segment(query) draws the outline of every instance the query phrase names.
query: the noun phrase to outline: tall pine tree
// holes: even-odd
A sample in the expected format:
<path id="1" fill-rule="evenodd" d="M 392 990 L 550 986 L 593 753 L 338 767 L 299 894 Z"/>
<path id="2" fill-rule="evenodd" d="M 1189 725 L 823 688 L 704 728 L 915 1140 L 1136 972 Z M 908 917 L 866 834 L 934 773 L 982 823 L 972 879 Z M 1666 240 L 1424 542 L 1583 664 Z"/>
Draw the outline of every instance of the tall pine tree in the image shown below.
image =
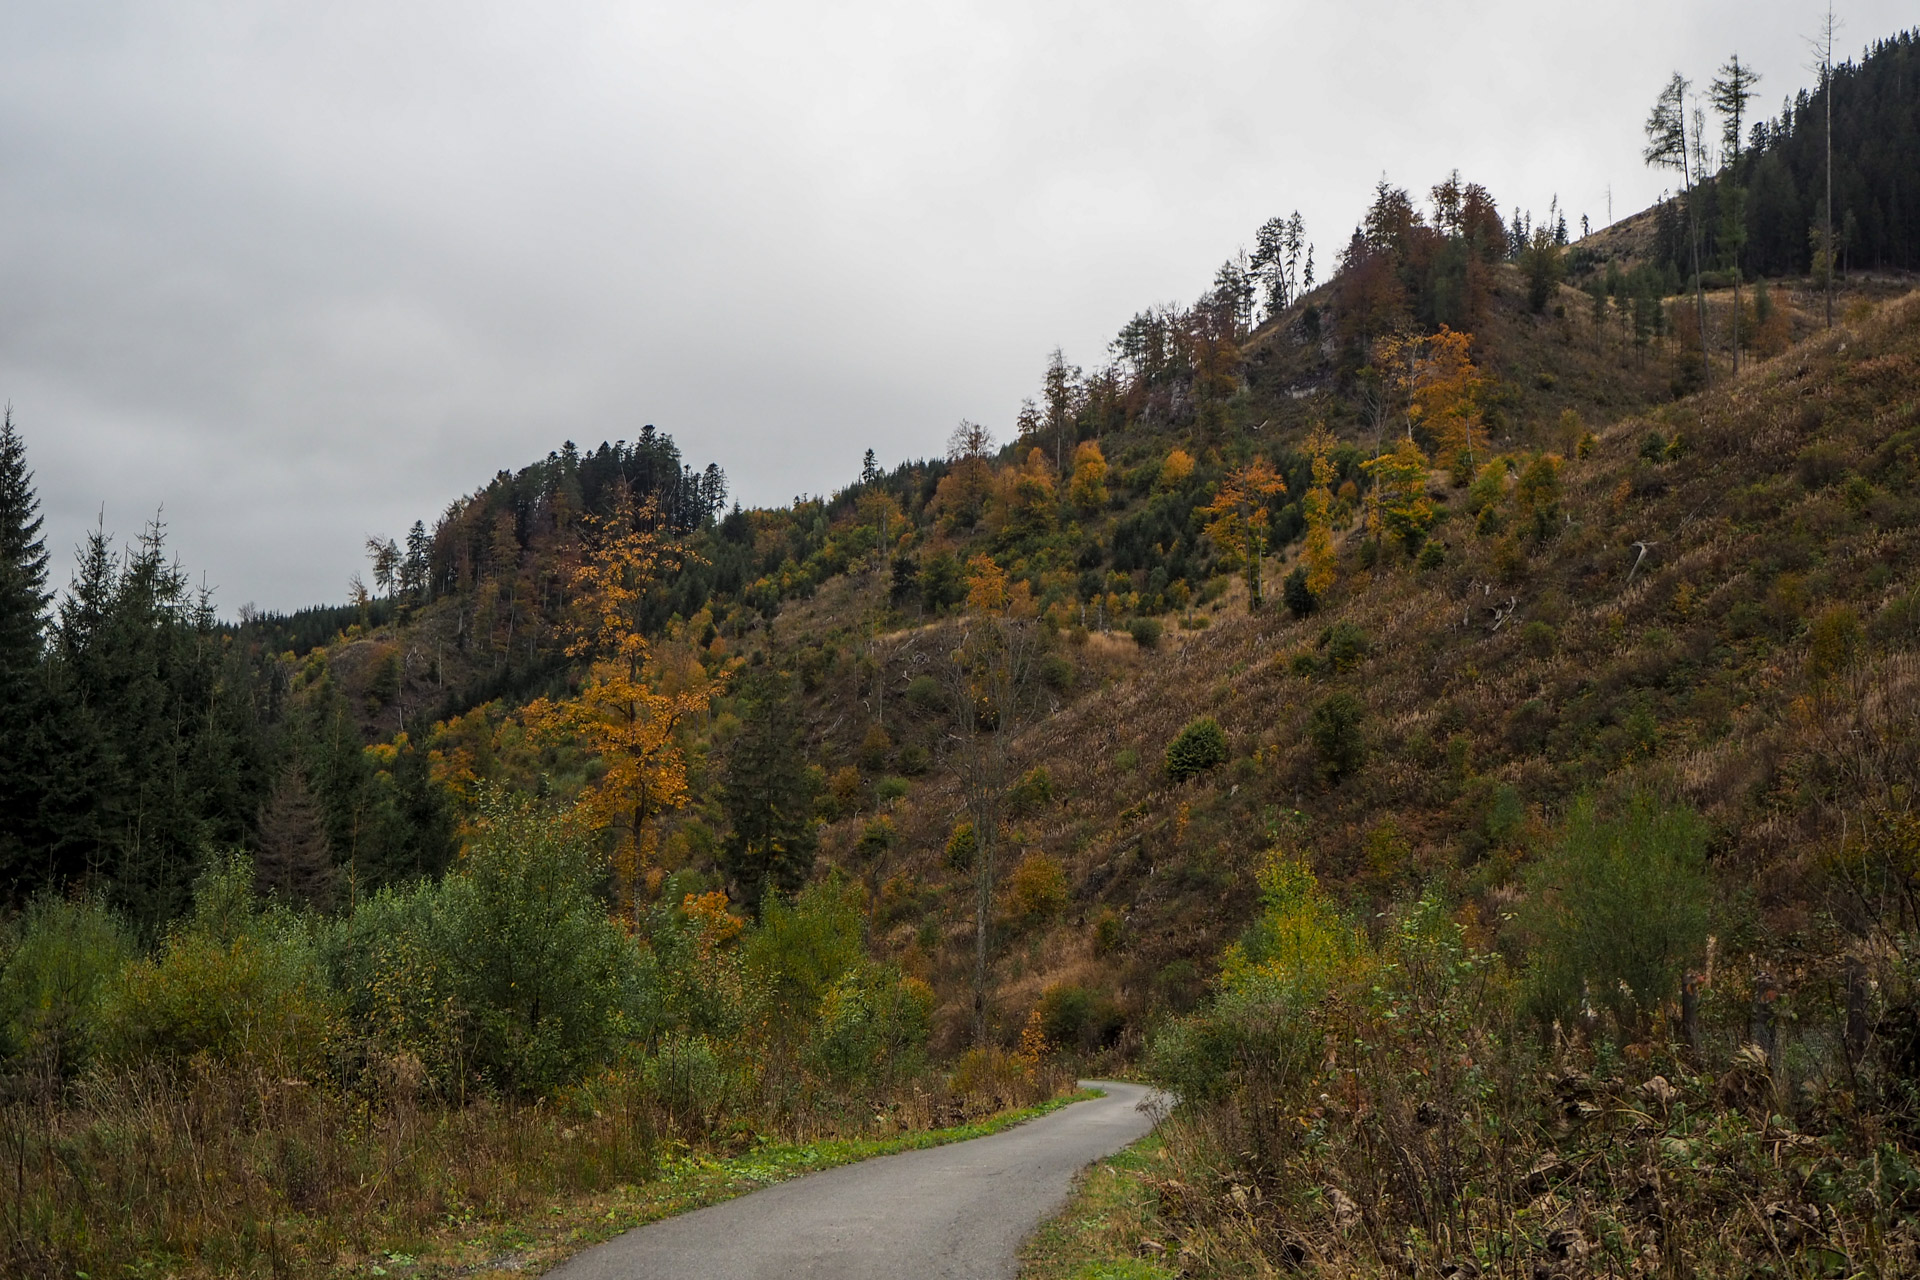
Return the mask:
<path id="1" fill-rule="evenodd" d="M 738 894 L 757 913 L 767 891 L 792 895 L 812 873 L 818 841 L 812 810 L 813 794 L 801 749 L 800 730 L 786 677 L 765 667 L 745 680 L 741 695 L 744 729 L 731 750 L 724 777 L 722 803 L 731 827 L 722 847 L 722 863 Z"/>
<path id="2" fill-rule="evenodd" d="M 14 425 L 9 405 L 0 419 L 0 877 L 17 892 L 45 879 L 36 869 L 41 804 L 47 783 L 41 732 L 45 706 L 43 631 L 50 594 L 46 589 L 47 556 L 32 475 L 27 466 L 24 443 Z"/>

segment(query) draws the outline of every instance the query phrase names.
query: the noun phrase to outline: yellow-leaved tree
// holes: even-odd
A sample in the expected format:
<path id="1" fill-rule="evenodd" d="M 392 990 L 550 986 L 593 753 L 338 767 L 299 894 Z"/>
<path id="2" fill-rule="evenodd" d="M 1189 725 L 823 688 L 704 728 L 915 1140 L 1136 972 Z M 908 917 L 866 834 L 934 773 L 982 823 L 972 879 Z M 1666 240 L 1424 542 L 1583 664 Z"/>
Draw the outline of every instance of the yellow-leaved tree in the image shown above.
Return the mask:
<path id="1" fill-rule="evenodd" d="M 1471 475 L 1476 461 L 1476 447 L 1483 442 L 1480 400 L 1485 383 L 1471 357 L 1472 334 L 1453 331 L 1443 324 L 1439 332 L 1427 338 L 1415 367 L 1409 413 L 1412 423 L 1428 431 L 1438 447 L 1440 462 L 1454 467 L 1461 475 Z M 1455 460 L 1464 453 L 1464 468 Z"/>
<path id="2" fill-rule="evenodd" d="M 1428 459 L 1412 439 L 1402 437 L 1393 450 L 1361 463 L 1373 481 L 1373 499 L 1368 526 L 1377 546 L 1386 535 L 1394 536 L 1411 553 L 1418 549 L 1435 520 L 1436 511 L 1426 492 L 1430 468 Z"/>
<path id="3" fill-rule="evenodd" d="M 1069 485 L 1069 496 L 1074 506 L 1084 512 L 1095 513 L 1105 507 L 1108 501 L 1107 477 L 1108 467 L 1098 443 L 1087 440 L 1078 446 L 1074 455 L 1074 466 Z"/>
<path id="4" fill-rule="evenodd" d="M 1316 598 L 1335 582 L 1337 561 L 1332 534 L 1332 497 L 1331 482 L 1335 475 L 1331 454 L 1336 442 L 1323 423 L 1317 422 L 1303 444 L 1311 462 L 1312 485 L 1302 499 L 1302 508 L 1306 526 L 1303 559 L 1307 571 L 1306 584 Z"/>
<path id="5" fill-rule="evenodd" d="M 1267 548 L 1267 533 L 1270 523 L 1267 502 L 1273 495 L 1285 493 L 1285 482 L 1264 458 L 1256 458 L 1226 475 L 1216 491 L 1211 504 L 1200 511 L 1210 519 L 1203 533 L 1229 563 L 1242 564 L 1249 590 L 1250 609 L 1261 607 L 1261 562 Z"/>
<path id="6" fill-rule="evenodd" d="M 589 660 L 587 675 L 575 696 L 556 702 L 543 697 L 528 706 L 525 720 L 536 739 L 576 741 L 599 756 L 605 771 L 583 794 L 579 806 L 593 827 L 614 832 L 613 872 L 622 913 L 636 920 L 644 875 L 658 853 L 657 817 L 681 805 L 687 796 L 686 762 L 678 730 L 689 716 L 706 711 L 723 682 L 695 660 L 679 664 L 670 672 L 662 669 L 642 628 L 642 610 L 648 590 L 685 561 L 688 553 L 660 532 L 661 519 L 652 499 L 636 504 L 624 491 L 605 517 L 585 517 L 586 542 L 583 560 L 572 576 L 575 614 L 568 655 Z"/>

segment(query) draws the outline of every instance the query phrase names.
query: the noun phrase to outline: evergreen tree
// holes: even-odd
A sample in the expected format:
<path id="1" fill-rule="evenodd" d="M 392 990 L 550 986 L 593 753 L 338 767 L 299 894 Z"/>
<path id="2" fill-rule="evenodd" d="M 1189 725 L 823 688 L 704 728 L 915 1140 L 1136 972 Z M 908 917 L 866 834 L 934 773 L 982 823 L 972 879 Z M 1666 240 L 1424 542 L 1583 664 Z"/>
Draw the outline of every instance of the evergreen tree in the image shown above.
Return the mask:
<path id="1" fill-rule="evenodd" d="M 276 897 L 288 903 L 326 908 L 332 900 L 334 867 L 321 811 L 297 767 L 289 767 L 275 784 L 257 819 L 258 840 L 254 860 L 256 890 L 263 895 Z"/>
<path id="2" fill-rule="evenodd" d="M 0 420 L 0 875 L 19 892 L 40 879 L 29 875 L 36 847 L 47 774 L 42 735 L 46 706 L 43 658 L 44 625 L 50 594 L 46 589 L 47 556 L 32 475 L 27 467 L 24 444 L 12 421 L 10 405 Z"/>
<path id="3" fill-rule="evenodd" d="M 819 838 L 812 814 L 813 793 L 803 758 L 800 731 L 786 677 L 764 668 L 746 680 L 741 691 L 743 730 L 728 759 L 720 798 L 731 827 L 720 850 L 722 863 L 742 899 L 757 913 L 768 890 L 790 895 L 806 882 L 812 871 Z"/>

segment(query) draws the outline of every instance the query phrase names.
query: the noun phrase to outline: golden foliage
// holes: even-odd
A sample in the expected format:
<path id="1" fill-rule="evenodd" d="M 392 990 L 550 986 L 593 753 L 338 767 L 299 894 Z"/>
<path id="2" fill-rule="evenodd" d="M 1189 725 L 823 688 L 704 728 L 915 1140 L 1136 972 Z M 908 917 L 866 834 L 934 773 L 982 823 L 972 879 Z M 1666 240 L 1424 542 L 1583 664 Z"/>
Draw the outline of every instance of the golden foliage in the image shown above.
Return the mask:
<path id="1" fill-rule="evenodd" d="M 1335 582 L 1337 560 L 1332 533 L 1332 497 L 1331 486 L 1335 473 L 1330 454 L 1336 442 L 1323 423 L 1317 422 L 1303 444 L 1311 460 L 1312 485 L 1301 501 L 1306 525 L 1303 558 L 1307 572 L 1307 587 L 1316 596 L 1320 595 Z"/>
<path id="2" fill-rule="evenodd" d="M 686 762 L 678 730 L 687 717 L 706 710 L 722 682 L 691 661 L 664 681 L 640 622 L 647 590 L 685 560 L 685 552 L 660 535 L 653 502 L 636 505 L 624 494 L 607 517 L 586 517 L 589 539 L 586 555 L 572 577 L 576 618 L 568 654 L 591 659 L 586 679 L 575 697 L 557 702 L 542 697 L 527 707 L 525 717 L 531 735 L 549 741 L 574 740 L 600 757 L 605 771 L 580 798 L 581 813 L 593 826 L 617 833 L 612 869 L 623 910 L 632 914 L 645 871 L 657 855 L 656 817 L 681 805 L 687 797 Z"/>
<path id="3" fill-rule="evenodd" d="M 1169 490 L 1174 489 L 1185 483 L 1192 473 L 1195 465 L 1193 457 L 1183 449 L 1175 448 L 1164 459 L 1157 480 L 1158 485 L 1163 489 Z"/>
<path id="4" fill-rule="evenodd" d="M 1389 534 L 1410 547 L 1420 541 L 1434 522 L 1437 512 L 1425 493 L 1430 471 L 1428 459 L 1413 440 L 1402 437 L 1393 451 L 1363 462 L 1362 466 L 1374 480 L 1374 500 L 1368 518 L 1370 531 L 1377 540 Z"/>
<path id="5" fill-rule="evenodd" d="M 1252 605 L 1257 608 L 1260 602 L 1260 562 L 1266 551 L 1266 533 L 1270 523 L 1266 502 L 1272 495 L 1285 493 L 1285 482 L 1264 458 L 1258 457 L 1227 475 L 1215 493 L 1212 502 L 1200 512 L 1209 519 L 1203 534 L 1230 564 L 1244 564 Z"/>
<path id="6" fill-rule="evenodd" d="M 1108 466 L 1097 442 L 1087 441 L 1079 445 L 1075 451 L 1073 471 L 1069 487 L 1069 496 L 1075 507 L 1085 512 L 1096 512 L 1105 507 L 1108 501 L 1107 479 Z"/>
<path id="7" fill-rule="evenodd" d="M 1477 443 L 1482 442 L 1480 400 L 1485 384 L 1471 358 L 1472 334 L 1453 331 L 1443 324 L 1439 332 L 1425 339 L 1412 365 L 1409 410 L 1410 423 L 1431 433 L 1445 462 L 1464 452 L 1471 468 Z"/>

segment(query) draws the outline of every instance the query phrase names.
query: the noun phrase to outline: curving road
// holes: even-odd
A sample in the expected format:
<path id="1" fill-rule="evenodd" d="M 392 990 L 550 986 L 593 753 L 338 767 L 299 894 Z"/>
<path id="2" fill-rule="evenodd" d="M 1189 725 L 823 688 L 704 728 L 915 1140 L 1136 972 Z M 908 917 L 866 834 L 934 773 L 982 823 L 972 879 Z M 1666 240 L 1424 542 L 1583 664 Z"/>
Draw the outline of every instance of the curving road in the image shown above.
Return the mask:
<path id="1" fill-rule="evenodd" d="M 1078 1170 L 1147 1134 L 1153 1121 L 1138 1106 L 1152 1091 L 1132 1084 L 1090 1081 L 1108 1096 L 1077 1103 L 996 1135 L 842 1166 L 640 1228 L 575 1257 L 548 1275 L 555 1280 L 899 1280 L 923 1277 L 1014 1278 L 1020 1242 L 1063 1204 Z"/>

